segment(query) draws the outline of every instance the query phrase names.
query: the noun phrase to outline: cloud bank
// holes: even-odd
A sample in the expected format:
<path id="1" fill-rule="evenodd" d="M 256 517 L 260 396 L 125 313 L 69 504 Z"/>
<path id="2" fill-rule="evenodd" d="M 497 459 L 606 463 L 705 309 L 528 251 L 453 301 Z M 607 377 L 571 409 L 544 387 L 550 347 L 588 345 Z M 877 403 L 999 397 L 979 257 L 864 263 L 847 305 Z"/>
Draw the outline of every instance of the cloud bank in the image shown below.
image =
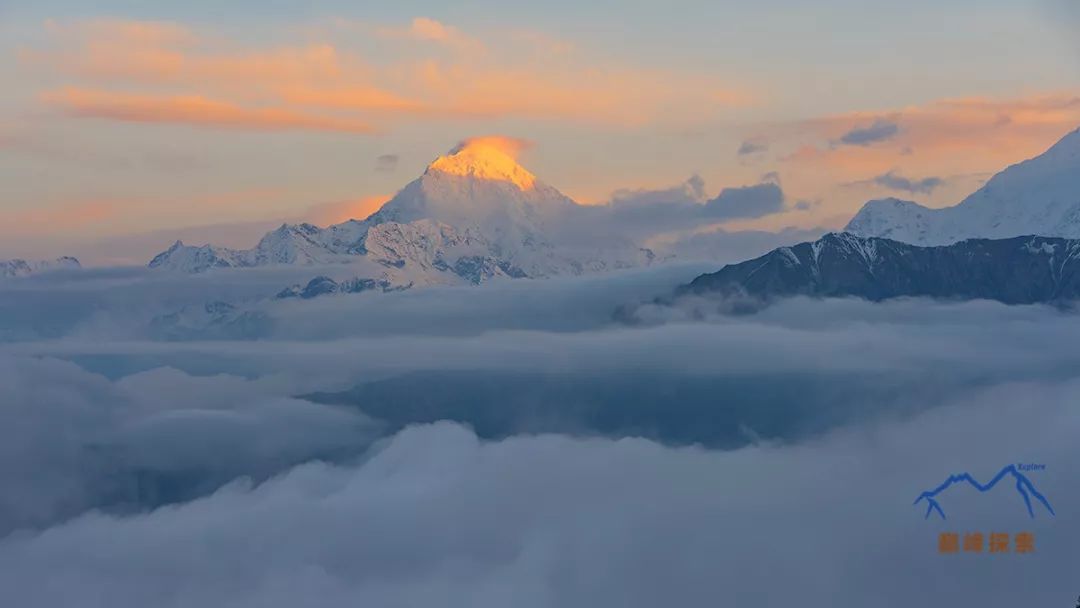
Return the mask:
<path id="1" fill-rule="evenodd" d="M 19 606 L 287 606 L 301 603 L 403 605 L 649 606 L 716 602 L 809 606 L 949 604 L 955 598 L 981 605 L 1072 602 L 1071 538 L 1080 531 L 1068 514 L 1080 498 L 1069 463 L 1076 462 L 1080 357 L 1069 345 L 1080 338 L 1074 314 L 1041 307 L 1009 307 L 987 302 L 951 303 L 788 300 L 752 316 L 729 316 L 707 300 L 685 309 L 653 307 L 636 327 L 618 322 L 611 314 L 620 302 L 653 300 L 711 265 L 660 268 L 605 276 L 256 304 L 283 277 L 276 271 L 170 278 L 116 270 L 36 277 L 0 285 L 5 332 L 0 348 L 0 462 L 0 599 Z M 275 320 L 254 340 L 155 342 L 139 332 L 144 316 L 211 297 L 249 303 Z M 1029 520 L 1016 493 L 950 495 L 947 522 L 925 521 L 913 497 L 960 469 L 984 478 L 1016 460 L 1048 464 L 1036 481 L 1060 516 Z M 952 529 L 1035 533 L 1038 551 L 1029 556 L 937 555 L 937 534 Z"/>
<path id="2" fill-rule="evenodd" d="M 981 472 L 991 472 L 1005 452 L 1032 453 L 1021 437 L 1039 437 L 1038 457 L 1060 466 L 1075 459 L 1075 384 L 1044 387 L 1019 386 L 889 428 L 835 434 L 822 441 L 795 447 L 754 446 L 730 453 L 666 448 L 643 440 L 576 440 L 548 435 L 481 443 L 470 431 L 448 424 L 412 428 L 397 435 L 360 464 L 337 466 L 316 463 L 300 466 L 258 487 L 239 481 L 204 499 L 134 517 L 87 515 L 38 535 L 17 535 L 0 542 L 0 581 L 8 599 L 24 606 L 59 605 L 78 597 L 84 605 L 139 606 L 151 602 L 180 606 L 289 606 L 304 602 L 482 606 L 644 606 L 709 603 L 723 596 L 741 602 L 813 606 L 938 604 L 958 597 L 984 605 L 1072 601 L 1069 537 L 1077 533 L 1072 518 L 1028 521 L 1015 494 L 979 501 L 957 495 L 949 511 L 967 529 L 1026 529 L 1036 534 L 1038 551 L 1031 556 L 936 555 L 937 534 L 951 526 L 923 520 L 911 497 L 948 471 L 941 463 L 956 460 L 956 436 L 975 431 L 983 441 L 966 449 L 962 459 Z M 1040 476 L 1039 484 L 1061 509 L 1078 498 L 1066 471 Z M 1016 397 L 1039 399 L 1038 416 Z"/>

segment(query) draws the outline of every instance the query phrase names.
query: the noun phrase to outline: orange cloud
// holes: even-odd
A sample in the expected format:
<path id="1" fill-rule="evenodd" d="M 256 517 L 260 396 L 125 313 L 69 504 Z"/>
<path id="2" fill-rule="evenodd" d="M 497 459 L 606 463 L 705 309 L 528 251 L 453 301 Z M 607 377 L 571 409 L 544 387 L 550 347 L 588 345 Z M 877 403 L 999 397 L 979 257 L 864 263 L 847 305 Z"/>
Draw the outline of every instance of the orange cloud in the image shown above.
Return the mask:
<path id="1" fill-rule="evenodd" d="M 821 123 L 834 129 L 843 129 L 874 116 L 889 116 L 899 124 L 901 132 L 897 142 L 907 145 L 923 143 L 930 145 L 962 144 L 974 147 L 981 146 L 980 137 L 1014 136 L 1020 133 L 1054 133 L 1074 127 L 1080 120 L 1080 93 L 1037 95 L 1026 98 L 1000 100 L 987 98 L 946 99 L 919 106 L 908 107 L 886 113 L 856 113 L 833 117 Z"/>
<path id="2" fill-rule="evenodd" d="M 405 29 L 374 28 L 374 34 L 414 45 L 419 41 L 471 52 L 450 52 L 425 45 L 386 55 L 377 63 L 321 41 L 297 47 L 243 50 L 217 36 L 202 36 L 180 25 L 115 21 L 48 26 L 56 34 L 49 48 L 22 51 L 21 60 L 41 74 L 64 77 L 62 84 L 80 92 L 110 90 L 116 99 L 95 98 L 93 104 L 77 103 L 73 95 L 48 95 L 45 99 L 65 107 L 93 106 L 93 111 L 73 111 L 72 115 L 158 122 L 168 121 L 234 128 L 269 128 L 274 125 L 321 130 L 371 131 L 362 121 L 387 123 L 396 119 L 451 120 L 465 118 L 524 117 L 632 127 L 660 120 L 678 122 L 713 119 L 719 110 L 756 103 L 755 96 L 698 74 L 623 67 L 589 60 L 570 44 L 539 34 L 530 37 L 518 29 L 482 42 L 446 24 L 419 16 Z M 335 112 L 349 112 L 348 120 Z"/>
<path id="3" fill-rule="evenodd" d="M 785 189 L 801 198 L 822 199 L 827 203 L 798 217 L 789 214 L 756 222 L 753 228 L 772 229 L 786 225 L 842 227 L 867 199 L 893 195 L 914 196 L 922 203 L 932 206 L 954 205 L 983 184 L 985 178 L 1023 160 L 1039 155 L 1066 134 L 1080 126 L 1080 93 L 1063 92 L 1008 99 L 984 98 L 944 99 L 920 105 L 872 112 L 855 112 L 798 122 L 756 128 L 753 135 L 765 135 L 782 166 Z M 936 178 L 942 185 L 927 193 L 898 193 L 874 179 L 891 172 L 917 179 Z M 895 125 L 896 129 L 881 130 L 865 145 L 844 144 L 843 136 L 860 130 L 865 135 L 874 124 Z"/>
<path id="4" fill-rule="evenodd" d="M 304 114 L 281 108 L 247 108 L 198 96 L 169 97 L 136 95 L 70 88 L 44 93 L 42 99 L 73 116 L 103 118 L 129 122 L 154 123 L 171 123 L 250 130 L 271 131 L 300 129 L 360 133 L 371 133 L 375 130 L 369 125 L 356 120 Z"/>
<path id="5" fill-rule="evenodd" d="M 320 226 L 327 226 L 340 223 L 352 219 L 365 219 L 377 210 L 392 197 L 385 195 L 374 195 L 355 200 L 316 205 L 310 208 L 305 216 L 304 220 Z"/>
<path id="6" fill-rule="evenodd" d="M 366 87 L 316 88 L 299 86 L 299 87 L 282 89 L 281 94 L 284 100 L 293 104 L 316 107 L 347 109 L 366 109 L 401 112 L 417 113 L 432 112 L 431 107 L 422 102 L 405 98 L 376 88 Z"/>
<path id="7" fill-rule="evenodd" d="M 474 150 L 493 149 L 516 160 L 522 152 L 532 147 L 533 143 L 529 140 L 499 135 L 489 135 L 469 138 L 459 143 L 455 148 L 454 153 L 468 152 Z"/>
<path id="8" fill-rule="evenodd" d="M 1080 94 L 1063 93 L 1015 99 L 970 98 L 940 100 L 928 104 L 880 112 L 857 112 L 779 126 L 769 136 L 775 141 L 790 141 L 796 149 L 781 159 L 793 165 L 805 165 L 832 172 L 838 181 L 864 178 L 903 166 L 910 173 L 939 175 L 995 172 L 1010 164 L 1039 154 L 1068 132 L 1080 125 Z M 868 146 L 849 146 L 836 144 L 844 134 L 882 120 L 896 126 L 896 134 Z"/>

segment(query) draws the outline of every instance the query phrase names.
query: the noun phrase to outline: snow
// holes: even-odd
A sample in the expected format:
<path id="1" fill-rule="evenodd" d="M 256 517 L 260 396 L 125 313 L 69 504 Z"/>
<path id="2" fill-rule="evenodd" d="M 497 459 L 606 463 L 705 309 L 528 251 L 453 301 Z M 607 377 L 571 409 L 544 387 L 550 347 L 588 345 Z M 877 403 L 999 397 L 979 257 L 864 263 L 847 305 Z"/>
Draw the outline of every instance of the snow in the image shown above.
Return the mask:
<path id="1" fill-rule="evenodd" d="M 221 268 L 241 268 L 281 264 L 318 266 L 346 263 L 357 267 L 358 277 L 389 281 L 394 285 L 415 285 L 475 282 L 501 277 L 543 277 L 580 274 L 647 265 L 654 259 L 651 252 L 627 241 L 599 240 L 585 243 L 564 241 L 559 228 L 570 224 L 582 207 L 517 164 L 498 139 L 484 138 L 466 143 L 433 162 L 419 178 L 412 181 L 371 217 L 322 228 L 310 224 L 284 225 L 266 235 L 250 250 L 235 250 L 207 245 L 194 247 L 178 242 L 150 262 L 150 268 L 192 273 Z"/>
<path id="2" fill-rule="evenodd" d="M 939 209 L 931 209 L 913 202 L 890 199 L 868 202 L 846 227 L 846 231 L 861 236 L 879 236 L 918 245 L 945 245 L 971 238 L 988 238 L 997 239 L 1028 235 L 1080 238 L 1080 128 L 1065 137 L 1042 155 L 1010 167 L 996 175 L 981 188 L 956 206 Z"/>
<path id="3" fill-rule="evenodd" d="M 790 266 L 796 266 L 801 264 L 801 262 L 797 256 L 791 248 L 792 247 L 783 247 L 777 250 L 785 259 L 787 264 Z"/>
<path id="4" fill-rule="evenodd" d="M 80 263 L 75 257 L 66 256 L 51 260 L 38 260 L 30 261 L 22 259 L 16 259 L 0 261 L 0 278 L 7 278 L 18 277 L 59 270 L 72 270 L 82 268 Z"/>

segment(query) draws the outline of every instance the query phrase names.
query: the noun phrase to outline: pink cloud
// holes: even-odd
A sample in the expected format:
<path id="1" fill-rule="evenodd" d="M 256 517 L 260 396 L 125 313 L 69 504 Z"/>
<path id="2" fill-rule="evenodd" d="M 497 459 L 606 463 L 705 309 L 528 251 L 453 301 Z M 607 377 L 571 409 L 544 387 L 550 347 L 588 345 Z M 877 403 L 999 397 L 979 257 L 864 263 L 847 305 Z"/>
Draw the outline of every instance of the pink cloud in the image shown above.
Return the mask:
<path id="1" fill-rule="evenodd" d="M 298 130 L 336 131 L 367 134 L 375 132 L 371 126 L 358 120 L 306 114 L 283 108 L 269 107 L 244 107 L 199 96 L 179 96 L 171 97 L 138 95 L 72 88 L 60 89 L 42 94 L 42 100 L 72 116 L 99 118 L 141 123 L 168 123 L 263 131 Z"/>
<path id="2" fill-rule="evenodd" d="M 749 91 L 696 74 L 613 65 L 581 56 L 572 45 L 538 34 L 524 44 L 529 50 L 521 53 L 522 32 L 481 41 L 454 27 L 420 16 L 403 29 L 375 28 L 374 36 L 389 36 L 416 48 L 378 63 L 320 41 L 301 46 L 237 50 L 238 45 L 173 24 L 114 21 L 48 26 L 55 36 L 48 48 L 22 51 L 22 62 L 45 75 L 63 78 L 64 87 L 43 97 L 51 103 L 69 109 L 69 115 L 149 122 L 174 122 L 229 128 L 300 128 L 370 132 L 369 123 L 387 124 L 403 119 L 452 120 L 473 118 L 517 117 L 565 120 L 601 125 L 636 126 L 664 120 L 704 120 L 724 109 L 760 103 Z M 560 53 L 537 52 L 537 44 L 556 45 Z"/>

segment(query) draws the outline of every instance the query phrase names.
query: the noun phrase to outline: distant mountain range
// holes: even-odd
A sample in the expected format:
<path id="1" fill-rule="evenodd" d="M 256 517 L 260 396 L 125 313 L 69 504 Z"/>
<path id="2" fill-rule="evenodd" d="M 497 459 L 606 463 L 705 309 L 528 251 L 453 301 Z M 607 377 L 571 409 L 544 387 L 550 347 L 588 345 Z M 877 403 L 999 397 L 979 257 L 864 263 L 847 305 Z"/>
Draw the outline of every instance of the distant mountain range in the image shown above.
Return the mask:
<path id="1" fill-rule="evenodd" d="M 0 261 L 0 278 L 18 277 L 58 270 L 69 270 L 81 268 L 80 261 L 73 257 L 66 256 L 51 260 L 30 261 L 19 259 Z"/>
<path id="2" fill-rule="evenodd" d="M 1042 155 L 1010 167 L 993 177 L 984 186 L 956 206 L 938 209 L 931 209 L 913 202 L 894 199 L 877 200 L 867 203 L 849 223 L 844 231 L 860 236 L 888 238 L 916 245 L 946 245 L 972 238 L 986 238 L 997 239 L 1028 235 L 1036 235 L 1080 239 L 1080 128 L 1067 135 Z"/>
<path id="3" fill-rule="evenodd" d="M 186 306 L 175 312 L 154 317 L 150 322 L 147 330 L 150 337 L 156 340 L 175 341 L 209 339 L 228 340 L 255 339 L 268 333 L 273 328 L 274 320 L 263 311 L 245 309 L 229 303 L 220 301 L 214 301 L 199 305 Z"/>
<path id="4" fill-rule="evenodd" d="M 322 228 L 310 224 L 284 225 L 263 237 L 253 249 L 237 250 L 206 245 L 195 247 L 178 242 L 149 262 L 150 268 L 195 273 L 222 268 L 238 268 L 285 264 L 308 265 L 348 264 L 358 285 L 367 281 L 390 288 L 404 288 L 416 285 L 478 283 L 495 278 L 533 278 L 586 273 L 646 265 L 654 261 L 652 252 L 624 239 L 599 235 L 588 241 L 568 242 L 557 228 L 573 222 L 576 213 L 584 213 L 582 207 L 520 166 L 499 138 L 482 138 L 468 141 L 431 163 L 421 177 L 410 183 L 371 217 Z"/>
<path id="5" fill-rule="evenodd" d="M 868 202 L 850 222 L 843 233 L 830 233 L 816 241 L 776 249 L 761 257 L 722 268 L 717 272 L 703 275 L 677 290 L 677 296 L 719 294 L 738 307 L 740 301 L 751 308 L 763 302 L 798 295 L 817 297 L 856 297 L 874 301 L 903 297 L 927 297 L 958 300 L 985 299 L 1011 304 L 1061 303 L 1080 298 L 1080 152 L 1080 128 L 1037 157 L 1010 167 L 990 179 L 985 186 L 954 207 L 931 209 L 909 201 L 890 199 Z"/>
<path id="6" fill-rule="evenodd" d="M 985 299 L 1011 304 L 1062 303 L 1080 297 L 1080 240 L 1037 236 L 1027 236 L 1008 239 L 972 239 L 946 246 L 922 247 L 884 238 L 862 237 L 846 233 L 831 233 L 816 241 L 777 249 L 759 258 L 726 266 L 717 272 L 700 276 L 678 290 L 677 295 L 716 295 L 747 300 L 751 305 L 791 296 L 832 297 L 855 297 L 875 301 L 904 297 L 927 297 L 958 300 Z"/>

